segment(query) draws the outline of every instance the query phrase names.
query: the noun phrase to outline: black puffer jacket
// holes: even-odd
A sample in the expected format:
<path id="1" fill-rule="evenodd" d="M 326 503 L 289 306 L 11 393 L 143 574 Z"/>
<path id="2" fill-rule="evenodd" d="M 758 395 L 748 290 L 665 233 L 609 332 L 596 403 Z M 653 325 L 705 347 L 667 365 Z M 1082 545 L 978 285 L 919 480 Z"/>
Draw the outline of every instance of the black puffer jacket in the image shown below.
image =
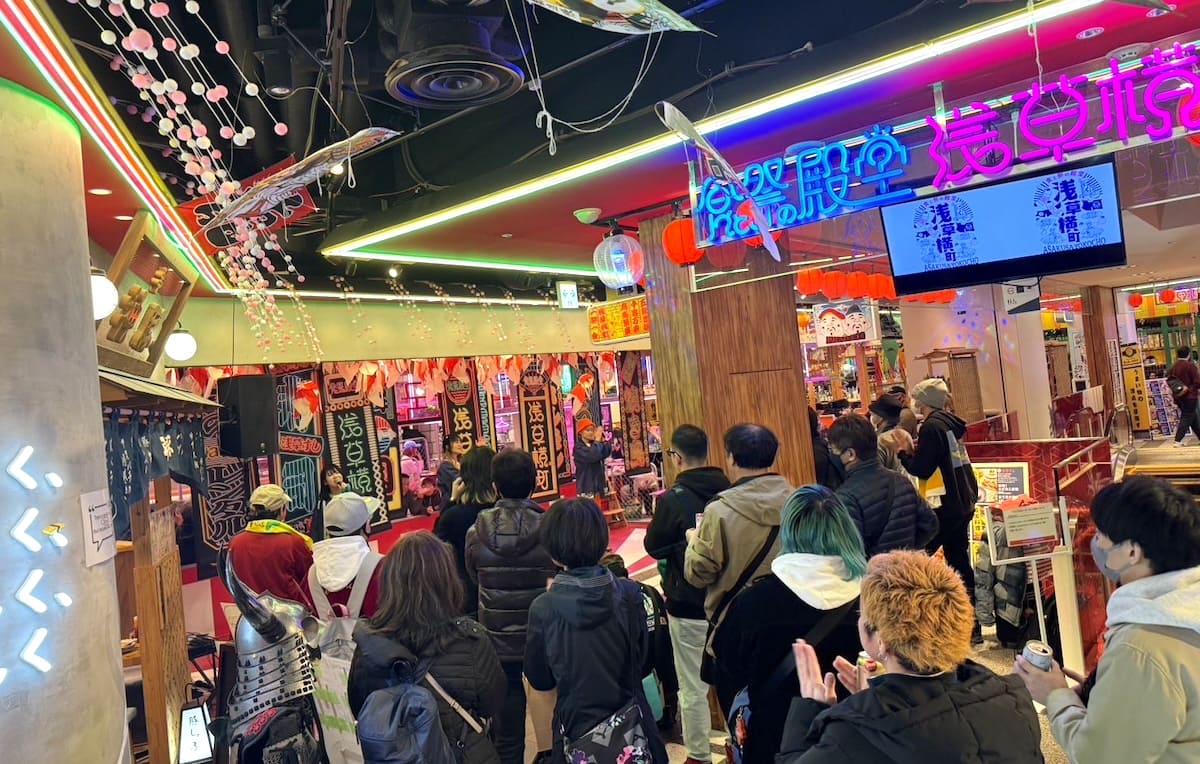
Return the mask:
<path id="1" fill-rule="evenodd" d="M 636 698 L 645 721 L 654 719 L 642 689 L 641 678 L 648 647 L 645 610 L 639 586 L 633 581 L 615 578 L 603 567 L 588 567 L 559 573 L 550 589 L 536 599 L 530 611 L 525 673 L 532 688 L 542 691 L 557 689 L 553 730 L 564 730 L 568 739 L 578 738 Z M 655 762 L 668 763 L 666 749 L 652 720 L 643 724 Z M 561 739 L 554 750 L 562 751 Z"/>
<path id="2" fill-rule="evenodd" d="M 389 686 L 392 668 L 395 663 L 416 664 L 421 660 L 432 659 L 429 672 L 452 697 L 480 721 L 494 717 L 499 713 L 507 691 L 507 681 L 487 634 L 481 626 L 470 619 L 460 618 L 452 625 L 450 633 L 438 644 L 424 646 L 416 651 L 387 634 L 374 631 L 365 620 L 355 626 L 354 637 L 357 646 L 350 668 L 348 691 L 351 710 L 357 716 L 370 693 Z M 452 744 L 465 740 L 465 764 L 491 764 L 500 761 L 495 747 L 487 737 L 476 734 L 456 712 L 435 692 L 442 727 Z"/>
<path id="3" fill-rule="evenodd" d="M 703 467 L 680 471 L 672 488 L 658 498 L 653 517 L 644 537 L 644 546 L 648 554 L 661 561 L 662 581 L 669 616 L 703 621 L 706 617 L 704 606 L 705 591 L 689 584 L 684 577 L 684 559 L 687 546 L 686 532 L 696 527 L 696 517 L 716 495 L 730 487 L 730 483 L 724 472 L 715 467 Z"/>
<path id="4" fill-rule="evenodd" d="M 777 764 L 843 764 L 847 762 L 870 762 L 874 764 L 930 764 L 934 762 L 954 762 L 958 764 L 1036 764 L 1044 761 L 1040 746 L 1040 726 L 1031 698 L 1017 676 L 1001 677 L 968 660 L 953 673 L 927 678 L 888 674 L 872 681 L 870 688 L 832 707 L 799 697 L 792 702 Z"/>
<path id="5" fill-rule="evenodd" d="M 546 581 L 555 575 L 556 569 L 549 555 L 540 544 L 538 535 L 542 514 L 541 506 L 530 500 L 501 499 L 494 508 L 481 512 L 466 537 L 466 567 L 468 576 L 479 586 L 479 620 L 491 636 L 501 662 L 521 663 L 524 659 L 529 609 L 535 599 L 546 591 Z"/>
<path id="6" fill-rule="evenodd" d="M 863 538 L 867 557 L 899 549 L 922 549 L 937 533 L 939 527 L 937 517 L 907 478 L 883 466 L 878 460 L 873 458 L 860 461 L 848 467 L 845 482 L 835 491 L 849 511 Z M 889 490 L 893 499 L 889 506 Z"/>

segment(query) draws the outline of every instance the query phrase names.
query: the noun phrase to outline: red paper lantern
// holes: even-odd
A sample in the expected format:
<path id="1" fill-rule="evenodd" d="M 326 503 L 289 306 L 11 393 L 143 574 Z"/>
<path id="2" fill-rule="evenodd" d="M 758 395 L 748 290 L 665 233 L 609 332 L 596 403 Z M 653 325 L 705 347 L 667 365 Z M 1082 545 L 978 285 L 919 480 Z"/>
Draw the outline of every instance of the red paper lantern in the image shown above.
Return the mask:
<path id="1" fill-rule="evenodd" d="M 843 298 L 847 293 L 847 277 L 845 273 L 838 271 L 832 271 L 824 275 L 822 286 L 822 293 L 831 300 L 835 300 Z"/>
<path id="2" fill-rule="evenodd" d="M 1168 287 L 1160 292 L 1159 297 L 1159 301 L 1165 304 L 1168 304 L 1174 302 L 1176 298 L 1176 293 L 1174 289 Z"/>
<path id="3" fill-rule="evenodd" d="M 677 219 L 667 225 L 662 236 L 662 242 L 666 255 L 670 261 L 681 267 L 694 264 L 700 261 L 705 253 L 697 246 L 694 225 L 691 219 Z"/>
<path id="4" fill-rule="evenodd" d="M 821 271 L 812 269 L 799 272 L 796 278 L 796 286 L 801 295 L 813 295 L 821 292 L 822 286 L 822 275 Z"/>
<path id="5" fill-rule="evenodd" d="M 853 299 L 859 299 L 867 296 L 869 289 L 869 280 L 866 273 L 859 271 L 852 271 L 847 276 L 847 295 Z"/>
<path id="6" fill-rule="evenodd" d="M 720 270 L 729 271 L 739 268 L 745 263 L 748 249 L 739 242 L 729 243 L 710 247 L 705 250 L 705 258 L 714 266 Z"/>
<path id="7" fill-rule="evenodd" d="M 885 274 L 882 276 L 884 288 L 882 297 L 885 299 L 893 300 L 897 299 L 897 295 L 893 277 Z"/>
<path id="8" fill-rule="evenodd" d="M 1135 309 L 1140 308 L 1144 301 L 1142 293 L 1134 292 L 1129 295 L 1128 300 L 1129 306 Z"/>

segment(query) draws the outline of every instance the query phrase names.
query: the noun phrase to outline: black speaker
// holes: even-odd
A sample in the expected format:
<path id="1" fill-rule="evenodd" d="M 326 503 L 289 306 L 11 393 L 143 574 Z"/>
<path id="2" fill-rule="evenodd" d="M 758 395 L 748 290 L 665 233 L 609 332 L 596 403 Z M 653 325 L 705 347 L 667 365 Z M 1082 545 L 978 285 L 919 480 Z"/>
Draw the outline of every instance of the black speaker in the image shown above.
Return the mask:
<path id="1" fill-rule="evenodd" d="M 219 446 L 221 455 L 247 459 L 278 453 L 278 421 L 275 383 L 272 375 L 252 375 L 224 378 L 217 382 L 217 400 L 223 408 L 220 415 Z"/>

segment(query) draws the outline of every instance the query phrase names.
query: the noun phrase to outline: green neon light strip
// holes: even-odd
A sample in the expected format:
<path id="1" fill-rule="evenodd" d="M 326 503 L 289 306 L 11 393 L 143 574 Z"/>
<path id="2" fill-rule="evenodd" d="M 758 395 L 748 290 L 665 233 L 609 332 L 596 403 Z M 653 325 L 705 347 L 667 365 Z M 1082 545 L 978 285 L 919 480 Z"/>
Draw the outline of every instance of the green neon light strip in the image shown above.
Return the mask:
<path id="1" fill-rule="evenodd" d="M 492 270 L 588 277 L 596 277 L 597 273 L 594 268 L 527 263 L 510 263 L 501 261 L 477 258 L 462 258 L 425 255 L 400 254 L 367 250 L 363 250 L 343 255 L 349 259 L 398 263 L 400 264 L 435 265 Z"/>
<path id="2" fill-rule="evenodd" d="M 82 136 L 81 127 L 74 117 L 61 106 L 45 96 L 11 80 L 0 78 L 0 89 L 7 90 L 17 95 L 37 102 L 64 118 L 73 129 L 76 134 Z"/>

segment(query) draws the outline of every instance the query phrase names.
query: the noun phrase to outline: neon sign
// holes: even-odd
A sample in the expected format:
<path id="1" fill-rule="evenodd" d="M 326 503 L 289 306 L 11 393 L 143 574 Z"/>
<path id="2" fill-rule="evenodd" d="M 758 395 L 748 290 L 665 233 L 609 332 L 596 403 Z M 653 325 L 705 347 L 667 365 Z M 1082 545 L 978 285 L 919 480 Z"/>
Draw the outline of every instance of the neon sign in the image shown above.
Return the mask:
<path id="1" fill-rule="evenodd" d="M 1199 61 L 1194 44 L 1177 44 L 1165 51 L 1157 48 L 1134 69 L 1112 58 L 1107 73 L 1095 80 L 1094 100 L 1089 100 L 1089 87 L 1094 83 L 1086 76 L 1061 75 L 1056 82 L 1035 83 L 1011 96 L 1011 101 L 1019 106 L 1015 127 L 1028 146 L 1022 152 L 1005 142 L 999 128 L 1009 118 L 992 104 L 973 102 L 968 109 L 956 108 L 942 121 L 931 115 L 924 120 L 934 134 L 928 152 L 938 168 L 932 185 L 938 190 L 980 175 L 992 177 L 1007 173 L 1017 161 L 1032 162 L 1052 158 L 1055 163 L 1067 162 L 1101 142 L 1115 140 L 1127 145 L 1137 128 L 1153 141 L 1170 140 L 1179 125 L 1189 131 L 1200 129 L 1200 104 L 1194 101 L 1200 90 L 1200 77 L 1194 69 Z M 1100 110 L 1095 127 L 1091 118 L 1096 107 Z"/>
<path id="2" fill-rule="evenodd" d="M 892 128 L 875 125 L 857 141 L 796 144 L 782 155 L 749 165 L 742 173 L 745 190 L 766 214 L 771 230 L 785 229 L 848 213 L 903 201 L 915 197 L 914 189 L 895 187 L 904 177 L 910 163 L 910 152 L 892 133 Z M 750 215 L 746 197 L 717 174 L 708 174 L 694 193 L 694 220 L 697 227 L 697 241 L 704 247 L 759 235 Z"/>

